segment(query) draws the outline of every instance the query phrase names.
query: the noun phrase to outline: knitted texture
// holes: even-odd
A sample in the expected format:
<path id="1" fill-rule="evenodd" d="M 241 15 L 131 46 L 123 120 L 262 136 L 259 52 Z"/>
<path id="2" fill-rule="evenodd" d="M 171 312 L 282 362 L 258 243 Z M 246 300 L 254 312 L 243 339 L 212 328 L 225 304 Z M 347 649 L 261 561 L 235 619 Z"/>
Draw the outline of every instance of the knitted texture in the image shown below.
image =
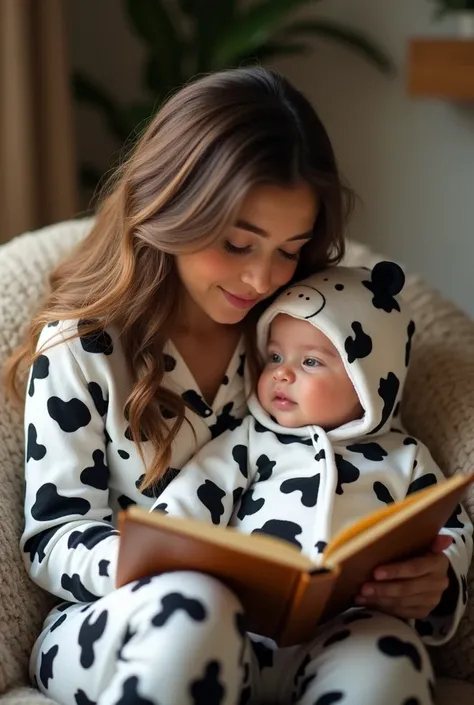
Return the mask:
<path id="1" fill-rule="evenodd" d="M 418 333 L 413 347 L 412 360 L 402 412 L 407 428 L 429 446 L 436 460 L 447 474 L 471 470 L 474 458 L 474 323 L 453 305 L 446 302 L 419 278 L 409 277 L 405 295 L 413 307 Z M 0 563 L 0 693 L 10 692 L 0 699 L 0 705 L 51 705 L 51 701 L 29 688 L 15 688 L 28 683 L 27 672 L 29 654 L 42 622 L 54 600 L 30 581 L 24 569 L 18 545 L 22 528 L 24 437 L 21 411 L 12 407 L 0 389 L 0 400 Z M 46 289 L 49 271 L 79 240 L 90 228 L 91 222 L 84 220 L 63 223 L 21 236 L 0 248 L 0 366 L 19 342 Z M 451 642 L 435 651 L 434 657 L 438 672 L 474 682 L 474 599 L 473 595 L 457 634 Z M 382 258 L 358 243 L 350 243 L 344 264 L 371 266 Z M 474 514 L 474 490 L 464 503 L 472 518 Z M 474 595 L 474 573 L 471 569 L 469 576 L 470 592 Z"/>

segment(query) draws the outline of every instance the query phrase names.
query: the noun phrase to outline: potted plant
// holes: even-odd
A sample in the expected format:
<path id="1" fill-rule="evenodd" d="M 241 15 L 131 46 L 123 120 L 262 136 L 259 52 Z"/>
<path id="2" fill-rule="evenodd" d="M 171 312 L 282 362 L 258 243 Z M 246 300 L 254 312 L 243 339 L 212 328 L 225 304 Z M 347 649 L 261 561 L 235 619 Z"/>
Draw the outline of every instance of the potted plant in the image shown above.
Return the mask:
<path id="1" fill-rule="evenodd" d="M 437 6 L 436 15 L 438 18 L 449 14 L 456 15 L 458 19 L 459 31 L 461 37 L 468 39 L 474 38 L 474 0 L 434 0 Z"/>
<path id="2" fill-rule="evenodd" d="M 344 24 L 322 18 L 294 18 L 295 12 L 305 6 L 313 5 L 322 0 L 255 0 L 244 5 L 236 0 L 122 0 L 132 29 L 142 41 L 146 50 L 146 56 L 142 79 L 148 98 L 139 104 L 124 105 L 89 77 L 78 73 L 73 76 L 74 93 L 77 100 L 92 106 L 100 112 L 119 147 L 139 133 L 164 99 L 172 92 L 196 74 L 257 62 L 263 63 L 278 56 L 304 54 L 310 49 L 304 39 L 315 35 L 336 41 L 359 54 L 381 71 L 391 73 L 394 69 L 391 60 L 375 41 L 364 33 Z M 95 165 L 82 165 L 81 170 L 81 181 L 84 186 L 94 189 L 108 166 L 99 170 Z"/>

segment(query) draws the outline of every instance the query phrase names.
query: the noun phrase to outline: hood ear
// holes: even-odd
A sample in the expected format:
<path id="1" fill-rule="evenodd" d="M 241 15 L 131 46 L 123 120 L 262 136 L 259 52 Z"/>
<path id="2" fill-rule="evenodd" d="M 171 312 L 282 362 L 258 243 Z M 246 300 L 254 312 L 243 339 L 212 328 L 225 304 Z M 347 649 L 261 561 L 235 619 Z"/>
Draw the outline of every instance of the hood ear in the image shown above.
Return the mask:
<path id="1" fill-rule="evenodd" d="M 372 281 L 380 291 L 385 290 L 387 294 L 394 296 L 401 292 L 405 283 L 405 275 L 401 267 L 396 263 L 388 261 L 383 261 L 376 264 L 372 270 Z"/>
<path id="2" fill-rule="evenodd" d="M 371 281 L 362 281 L 363 285 L 373 293 L 373 305 L 377 308 L 382 309 L 388 312 L 395 310 L 400 311 L 399 305 L 394 297 L 401 292 L 405 283 L 405 275 L 402 269 L 398 264 L 388 261 L 383 261 L 376 264 L 371 271 Z"/>

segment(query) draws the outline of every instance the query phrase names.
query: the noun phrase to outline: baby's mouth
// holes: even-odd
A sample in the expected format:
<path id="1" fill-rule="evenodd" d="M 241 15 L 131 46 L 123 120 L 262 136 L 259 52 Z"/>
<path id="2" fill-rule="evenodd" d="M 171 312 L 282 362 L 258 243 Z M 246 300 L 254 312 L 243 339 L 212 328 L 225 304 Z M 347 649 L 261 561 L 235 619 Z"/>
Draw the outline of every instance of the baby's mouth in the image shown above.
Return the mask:
<path id="1" fill-rule="evenodd" d="M 288 409 L 293 407 L 297 404 L 286 395 L 280 392 L 274 394 L 273 398 L 273 402 L 275 406 L 280 409 Z"/>

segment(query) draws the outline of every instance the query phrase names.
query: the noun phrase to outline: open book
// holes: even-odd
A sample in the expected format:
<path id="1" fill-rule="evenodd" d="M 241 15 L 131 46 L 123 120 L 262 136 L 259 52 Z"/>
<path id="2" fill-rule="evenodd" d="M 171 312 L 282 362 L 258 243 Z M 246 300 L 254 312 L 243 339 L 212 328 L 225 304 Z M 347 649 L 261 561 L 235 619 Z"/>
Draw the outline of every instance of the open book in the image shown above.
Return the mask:
<path id="1" fill-rule="evenodd" d="M 456 508 L 468 484 L 474 480 L 474 474 L 454 476 L 441 483 L 431 486 L 364 517 L 335 536 L 325 549 L 317 565 L 294 546 L 277 538 L 260 534 L 248 535 L 229 527 L 220 527 L 194 520 L 172 517 L 157 511 L 150 513 L 145 509 L 133 506 L 119 513 L 120 543 L 116 582 L 118 587 L 137 579 L 169 571 L 184 570 L 197 571 L 217 577 L 237 594 L 245 610 L 248 631 L 273 638 L 281 646 L 303 643 L 314 637 L 317 624 L 349 607 L 362 584 L 372 578 L 374 568 L 384 563 L 407 558 L 425 552 Z"/>

